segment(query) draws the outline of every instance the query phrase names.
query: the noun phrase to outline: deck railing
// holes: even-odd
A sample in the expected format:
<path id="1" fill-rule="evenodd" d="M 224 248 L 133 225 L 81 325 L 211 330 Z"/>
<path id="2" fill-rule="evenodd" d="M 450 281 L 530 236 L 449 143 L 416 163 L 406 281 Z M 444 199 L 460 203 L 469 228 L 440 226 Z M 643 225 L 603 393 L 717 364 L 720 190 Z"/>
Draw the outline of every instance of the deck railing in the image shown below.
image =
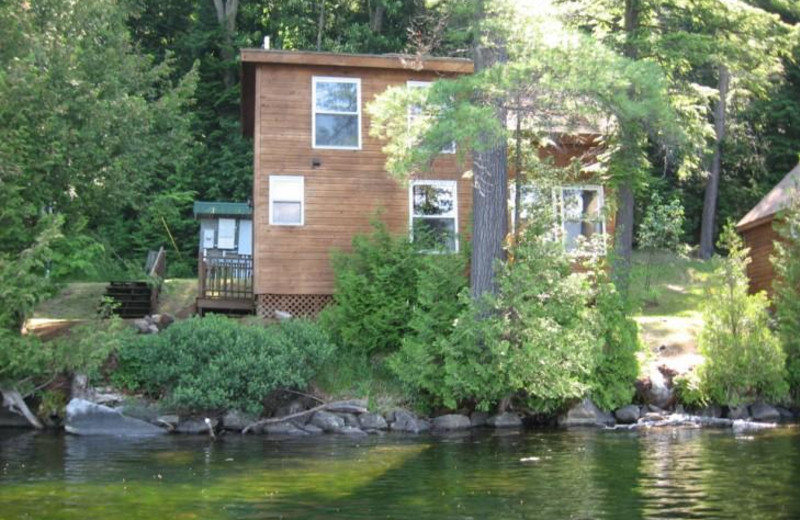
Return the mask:
<path id="1" fill-rule="evenodd" d="M 253 263 L 252 258 L 207 258 L 200 262 L 199 280 L 200 284 L 200 298 L 235 300 L 239 299 L 246 300 L 253 298 Z"/>

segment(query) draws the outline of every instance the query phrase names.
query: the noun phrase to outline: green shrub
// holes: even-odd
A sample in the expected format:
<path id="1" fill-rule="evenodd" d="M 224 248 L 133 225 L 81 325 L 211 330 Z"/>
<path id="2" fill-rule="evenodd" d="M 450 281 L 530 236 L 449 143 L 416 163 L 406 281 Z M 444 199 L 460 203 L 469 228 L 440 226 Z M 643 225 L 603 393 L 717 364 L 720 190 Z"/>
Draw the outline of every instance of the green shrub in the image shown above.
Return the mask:
<path id="1" fill-rule="evenodd" d="M 785 398 L 788 388 L 785 378 L 785 355 L 777 337 L 769 327 L 768 301 L 764 293 L 749 295 L 745 271 L 748 261 L 748 250 L 742 247 L 742 242 L 732 225 L 728 224 L 721 235 L 719 247 L 729 251 L 727 258 L 716 258 L 717 265 L 709 281 L 703 328 L 699 337 L 699 350 L 706 360 L 698 368 L 702 391 L 711 400 L 720 404 L 731 405 L 762 399 L 777 401 Z"/>
<path id="2" fill-rule="evenodd" d="M 408 326 L 417 292 L 416 279 L 420 262 L 420 256 L 406 236 L 393 237 L 382 222 L 373 220 L 373 233 L 367 236 L 359 235 L 352 240 L 352 252 L 334 254 L 333 261 L 335 280 L 334 305 L 329 306 L 320 316 L 320 322 L 343 348 L 368 354 L 375 352 L 393 352 L 399 348 L 402 338 L 408 331 Z"/>
<path id="3" fill-rule="evenodd" d="M 777 254 L 774 260 L 776 279 L 774 283 L 775 299 L 775 305 L 778 322 L 778 331 L 787 359 L 787 376 L 792 396 L 796 401 L 800 401 L 800 201 L 795 201 L 791 209 L 787 211 L 781 224 L 777 227 L 782 240 L 776 243 Z"/>
<path id="4" fill-rule="evenodd" d="M 330 358 L 335 349 L 326 334 L 316 324 L 302 320 L 294 320 L 267 327 L 241 325 L 230 319 L 218 316 L 210 316 L 205 318 L 194 318 L 176 323 L 157 335 L 140 336 L 120 349 L 118 356 L 119 366 L 113 377 L 116 382 L 132 390 L 143 391 L 151 396 L 164 398 L 167 405 L 186 410 L 217 410 L 233 408 L 252 413 L 261 413 L 262 401 L 270 392 L 279 388 L 304 388 L 322 364 Z"/>

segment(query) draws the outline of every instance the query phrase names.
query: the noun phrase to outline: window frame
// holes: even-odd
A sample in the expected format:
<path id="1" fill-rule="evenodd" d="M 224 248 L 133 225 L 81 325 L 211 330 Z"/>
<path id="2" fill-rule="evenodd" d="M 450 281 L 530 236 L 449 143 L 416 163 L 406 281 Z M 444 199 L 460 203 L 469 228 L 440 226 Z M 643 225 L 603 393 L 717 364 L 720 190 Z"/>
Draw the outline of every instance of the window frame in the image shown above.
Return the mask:
<path id="1" fill-rule="evenodd" d="M 311 101 L 312 129 L 312 149 L 351 150 L 362 150 L 362 119 L 361 96 L 361 78 L 324 76 L 312 76 L 312 97 Z M 322 145 L 317 145 L 316 122 L 316 117 L 318 114 L 325 115 L 333 115 L 356 116 L 357 120 L 357 137 L 358 143 L 356 147 L 348 146 Z M 348 83 L 356 85 L 356 112 L 318 111 L 317 106 L 317 83 Z"/>
<path id="2" fill-rule="evenodd" d="M 560 221 L 558 224 L 559 231 L 561 235 L 560 240 L 565 251 L 569 254 L 574 255 L 578 255 L 581 251 L 568 251 L 566 242 L 567 236 L 565 225 L 567 221 L 565 217 L 565 206 L 563 196 L 564 190 L 570 190 L 593 191 L 597 192 L 599 196 L 599 211 L 600 232 L 602 239 L 602 250 L 597 252 L 603 256 L 607 256 L 607 240 L 606 219 L 604 214 L 605 206 L 605 199 L 604 188 L 602 185 L 590 184 L 576 184 L 574 185 L 560 185 L 553 188 L 558 193 L 554 193 L 553 202 L 557 204 L 558 210 L 557 215 Z"/>
<path id="3" fill-rule="evenodd" d="M 269 175 L 269 194 L 268 199 L 269 225 L 276 226 L 301 227 L 305 225 L 305 187 L 304 176 L 300 175 Z M 274 215 L 274 202 L 282 203 L 281 202 L 300 202 L 300 223 L 291 223 L 275 222 Z M 286 182 L 294 182 L 299 184 L 300 188 L 300 200 L 276 200 L 274 196 L 273 181 Z"/>
<path id="4" fill-rule="evenodd" d="M 409 80 L 405 83 L 407 88 L 429 88 L 434 83 L 431 81 Z M 456 140 L 452 140 L 448 146 L 441 149 L 439 153 L 446 155 L 452 155 L 456 154 L 457 148 Z M 412 121 L 411 106 L 409 106 L 407 113 L 407 131 L 410 131 Z"/>
<path id="5" fill-rule="evenodd" d="M 458 182 L 454 180 L 415 180 L 410 182 L 409 187 L 409 236 L 412 244 L 414 240 L 414 220 L 415 216 L 414 209 L 414 187 L 422 185 L 427 186 L 437 186 L 446 187 L 452 189 L 453 199 L 453 207 L 451 216 L 419 216 L 415 218 L 428 219 L 453 219 L 454 224 L 453 233 L 454 249 L 440 252 L 445 254 L 452 254 L 460 252 L 460 246 L 458 232 L 459 227 L 458 210 L 459 205 L 458 200 Z M 440 251 L 424 251 L 430 253 L 435 253 Z"/>

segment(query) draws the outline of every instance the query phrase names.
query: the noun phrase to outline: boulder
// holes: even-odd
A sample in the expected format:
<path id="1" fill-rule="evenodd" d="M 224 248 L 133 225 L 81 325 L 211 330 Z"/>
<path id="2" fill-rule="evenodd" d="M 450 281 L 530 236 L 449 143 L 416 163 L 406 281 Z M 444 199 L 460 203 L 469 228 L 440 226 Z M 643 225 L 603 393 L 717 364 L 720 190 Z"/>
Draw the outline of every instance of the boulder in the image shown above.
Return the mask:
<path id="1" fill-rule="evenodd" d="M 632 424 L 637 422 L 641 414 L 640 406 L 634 405 L 628 405 L 618 409 L 613 413 L 617 421 L 623 424 Z"/>
<path id="2" fill-rule="evenodd" d="M 471 428 L 472 424 L 468 416 L 457 414 L 449 414 L 437 417 L 432 420 L 432 429 L 436 431 L 444 431 L 463 430 Z"/>
<path id="3" fill-rule="evenodd" d="M 285 405 L 281 406 L 275 410 L 274 415 L 276 417 L 283 417 L 296 414 L 306 410 L 306 407 L 302 399 L 295 399 Z"/>
<path id="4" fill-rule="evenodd" d="M 698 410 L 696 415 L 702 417 L 717 418 L 721 418 L 723 414 L 722 413 L 722 408 L 718 405 L 713 404 L 702 408 Z"/>
<path id="5" fill-rule="evenodd" d="M 144 319 L 137 319 L 133 321 L 133 325 L 137 332 L 141 334 L 148 334 L 152 333 L 151 326 L 152 325 L 148 320 Z"/>
<path id="6" fill-rule="evenodd" d="M 558 425 L 564 427 L 576 427 L 613 425 L 614 419 L 612 415 L 599 409 L 589 398 L 584 398 L 582 401 L 574 406 L 558 418 Z"/>
<path id="7" fill-rule="evenodd" d="M 99 405 L 82 399 L 71 399 L 66 408 L 65 430 L 69 433 L 76 435 L 102 435 L 125 436 L 150 436 L 164 434 L 166 430 L 141 420 L 125 416 L 119 411 L 103 405 Z"/>
<path id="8" fill-rule="evenodd" d="M 778 406 L 776 409 L 779 413 L 782 421 L 794 421 L 797 417 L 792 411 L 786 408 Z"/>
<path id="9" fill-rule="evenodd" d="M 180 421 L 179 416 L 174 414 L 159 415 L 155 420 L 155 424 L 162 425 L 166 427 L 171 431 L 175 429 Z"/>
<path id="10" fill-rule="evenodd" d="M 504 412 L 487 418 L 486 423 L 489 426 L 496 428 L 518 428 L 522 426 L 522 421 L 518 414 L 508 412 Z"/>
<path id="11" fill-rule="evenodd" d="M 470 420 L 473 427 L 478 427 L 485 426 L 489 417 L 489 413 L 476 411 L 470 414 Z"/>
<path id="12" fill-rule="evenodd" d="M 665 375 L 660 367 L 652 367 L 646 377 L 636 382 L 636 386 L 643 401 L 647 404 L 651 404 L 663 409 L 668 409 L 675 399 L 674 391 L 671 385 L 671 381 Z"/>
<path id="13" fill-rule="evenodd" d="M 414 414 L 405 410 L 396 410 L 393 414 L 393 422 L 391 422 L 390 427 L 392 431 L 416 433 L 420 433 L 430 430 L 430 423 L 424 419 L 420 419 Z"/>
<path id="14" fill-rule="evenodd" d="M 320 428 L 319 427 L 309 423 L 304 425 L 300 428 L 310 435 L 318 435 L 324 433 L 324 431 Z"/>
<path id="15" fill-rule="evenodd" d="M 767 404 L 761 403 L 757 403 L 749 406 L 749 412 L 752 420 L 760 422 L 768 422 L 772 423 L 780 421 L 781 415 L 777 409 Z"/>
<path id="16" fill-rule="evenodd" d="M 747 405 L 741 405 L 737 406 L 729 406 L 727 417 L 732 420 L 744 420 L 749 418 L 749 410 Z"/>
<path id="17" fill-rule="evenodd" d="M 355 427 L 348 426 L 344 426 L 344 427 L 336 431 L 337 434 L 341 434 L 356 437 L 366 437 L 368 434 L 359 428 Z"/>
<path id="18" fill-rule="evenodd" d="M 216 419 L 210 419 L 210 428 L 205 418 L 192 417 L 182 420 L 179 422 L 175 430 L 177 433 L 188 434 L 201 434 L 208 433 L 210 429 L 216 430 L 219 421 Z"/>
<path id="19" fill-rule="evenodd" d="M 255 422 L 256 418 L 238 410 L 228 410 L 222 418 L 222 422 L 224 429 L 232 431 L 241 431 L 251 423 Z"/>
<path id="20" fill-rule="evenodd" d="M 338 416 L 343 419 L 346 427 L 360 428 L 359 419 L 354 414 L 348 413 L 337 413 Z"/>
<path id="21" fill-rule="evenodd" d="M 294 423 L 286 421 L 288 422 L 271 423 L 267 424 L 262 427 L 262 433 L 274 436 L 304 436 L 309 435 L 309 432 L 296 426 Z"/>
<path id="22" fill-rule="evenodd" d="M 314 414 L 309 422 L 326 432 L 335 432 L 345 427 L 345 421 L 340 417 L 332 413 L 324 411 L 319 411 Z"/>
<path id="23" fill-rule="evenodd" d="M 388 428 L 388 424 L 382 415 L 375 413 L 367 413 L 359 416 L 359 425 L 362 429 L 375 430 L 385 430 Z"/>

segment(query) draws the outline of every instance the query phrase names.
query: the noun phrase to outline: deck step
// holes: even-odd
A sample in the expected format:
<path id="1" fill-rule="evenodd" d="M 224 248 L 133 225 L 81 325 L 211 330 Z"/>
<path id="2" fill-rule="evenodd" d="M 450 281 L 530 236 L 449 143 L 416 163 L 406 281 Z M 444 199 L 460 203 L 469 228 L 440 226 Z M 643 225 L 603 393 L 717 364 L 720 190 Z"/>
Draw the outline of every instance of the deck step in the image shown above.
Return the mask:
<path id="1" fill-rule="evenodd" d="M 106 289 L 105 296 L 110 299 L 116 302 L 117 306 L 114 313 L 123 318 L 141 318 L 152 313 L 152 302 L 153 288 L 146 282 L 111 281 Z"/>

